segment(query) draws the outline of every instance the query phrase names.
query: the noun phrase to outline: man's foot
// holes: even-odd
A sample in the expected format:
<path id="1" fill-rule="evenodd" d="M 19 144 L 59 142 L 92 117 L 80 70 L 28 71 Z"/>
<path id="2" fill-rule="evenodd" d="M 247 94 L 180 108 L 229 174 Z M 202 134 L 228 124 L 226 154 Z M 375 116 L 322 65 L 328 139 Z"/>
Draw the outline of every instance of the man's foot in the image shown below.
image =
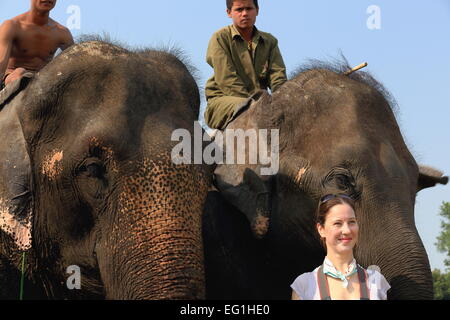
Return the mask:
<path id="1" fill-rule="evenodd" d="M 27 71 L 26 69 L 22 68 L 18 68 L 16 69 L 6 77 L 5 82 L 5 86 L 23 77 L 23 76 Z"/>

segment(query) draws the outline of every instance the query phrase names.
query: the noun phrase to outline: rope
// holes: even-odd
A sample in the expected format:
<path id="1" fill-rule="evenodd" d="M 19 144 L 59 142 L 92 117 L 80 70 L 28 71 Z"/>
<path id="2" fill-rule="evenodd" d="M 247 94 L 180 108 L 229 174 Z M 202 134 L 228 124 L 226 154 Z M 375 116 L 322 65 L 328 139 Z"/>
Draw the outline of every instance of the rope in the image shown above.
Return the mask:
<path id="1" fill-rule="evenodd" d="M 27 253 L 23 252 L 22 257 L 22 263 L 21 274 L 20 291 L 19 300 L 21 301 L 23 300 L 24 286 L 25 267 L 25 262 L 26 254 Z"/>

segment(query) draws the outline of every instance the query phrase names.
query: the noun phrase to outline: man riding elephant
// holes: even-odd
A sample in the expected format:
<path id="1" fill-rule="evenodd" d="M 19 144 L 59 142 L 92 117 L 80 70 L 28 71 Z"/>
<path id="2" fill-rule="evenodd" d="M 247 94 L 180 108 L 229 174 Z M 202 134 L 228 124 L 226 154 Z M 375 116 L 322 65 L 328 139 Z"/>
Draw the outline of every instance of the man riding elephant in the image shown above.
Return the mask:
<path id="1" fill-rule="evenodd" d="M 26 72 L 36 72 L 40 70 L 48 63 L 52 60 L 54 55 L 58 49 L 64 50 L 74 43 L 71 33 L 68 29 L 49 17 L 49 13 L 55 6 L 57 0 L 31 0 L 31 7 L 29 11 L 4 22 L 0 27 L 0 91 L 5 86 L 14 81 L 21 78 Z"/>
<path id="2" fill-rule="evenodd" d="M 286 80 L 286 69 L 278 45 L 277 39 L 270 34 L 258 30 L 255 26 L 256 18 L 259 12 L 258 0 L 227 0 L 227 14 L 233 20 L 233 24 L 218 31 L 211 38 L 207 53 L 207 62 L 214 70 L 214 74 L 207 82 L 205 92 L 208 105 L 205 114 L 206 124 L 211 128 L 222 130 L 237 116 L 240 110 L 245 108 L 252 101 L 251 97 L 258 94 L 260 90 L 270 89 L 274 93 Z"/>

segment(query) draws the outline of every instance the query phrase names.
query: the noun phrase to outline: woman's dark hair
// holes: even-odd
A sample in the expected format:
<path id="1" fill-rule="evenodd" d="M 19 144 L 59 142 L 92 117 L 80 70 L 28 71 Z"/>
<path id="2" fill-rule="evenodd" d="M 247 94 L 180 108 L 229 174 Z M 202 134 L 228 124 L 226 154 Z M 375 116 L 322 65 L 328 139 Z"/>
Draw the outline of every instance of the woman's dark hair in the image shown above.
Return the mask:
<path id="1" fill-rule="evenodd" d="M 231 10 L 234 2 L 236 0 L 226 0 L 226 3 L 228 10 Z M 257 9 L 259 9 L 258 0 L 253 0 L 254 4 Z"/>
<path id="2" fill-rule="evenodd" d="M 356 213 L 355 207 L 355 203 L 353 199 L 346 195 L 337 195 L 332 194 L 321 197 L 316 214 L 316 223 L 320 224 L 323 227 L 325 224 L 326 218 L 331 208 L 337 205 L 344 204 L 348 204 Z M 321 238 L 321 242 L 326 250 L 326 246 L 323 238 Z"/>
<path id="3" fill-rule="evenodd" d="M 355 203 L 353 199 L 346 195 L 327 195 L 321 199 L 318 208 L 316 215 L 316 222 L 323 226 L 325 225 L 325 223 L 326 217 L 330 209 L 335 206 L 341 204 L 348 204 L 356 213 L 355 207 Z"/>

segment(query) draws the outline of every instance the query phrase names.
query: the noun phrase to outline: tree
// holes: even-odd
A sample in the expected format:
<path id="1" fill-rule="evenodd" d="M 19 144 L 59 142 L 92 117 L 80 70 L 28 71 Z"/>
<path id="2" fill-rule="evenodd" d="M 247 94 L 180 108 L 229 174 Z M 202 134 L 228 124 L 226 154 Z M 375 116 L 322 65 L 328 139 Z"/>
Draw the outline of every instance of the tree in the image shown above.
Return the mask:
<path id="1" fill-rule="evenodd" d="M 450 300 L 450 274 L 449 272 L 445 273 L 441 273 L 440 269 L 435 269 L 432 273 L 433 278 L 434 290 L 434 299 L 437 300 Z"/>
<path id="2" fill-rule="evenodd" d="M 450 258 L 450 202 L 443 202 L 441 208 L 440 216 L 444 217 L 444 221 L 441 222 L 441 226 L 442 230 L 441 234 L 438 236 L 436 245 L 440 253 L 447 253 L 447 257 Z M 450 260 L 446 258 L 445 262 L 446 268 L 450 268 Z"/>
<path id="3" fill-rule="evenodd" d="M 436 269 L 433 271 L 434 295 L 435 300 L 450 300 L 450 274 L 449 270 L 450 266 L 450 259 L 446 259 L 445 262 L 446 269 L 446 273 L 442 273 L 440 270 Z M 446 253 L 448 258 L 450 258 L 450 203 L 444 201 L 440 209 L 441 210 L 440 215 L 445 219 L 441 223 L 442 230 L 440 235 L 438 236 L 436 245 L 439 252 Z"/>

